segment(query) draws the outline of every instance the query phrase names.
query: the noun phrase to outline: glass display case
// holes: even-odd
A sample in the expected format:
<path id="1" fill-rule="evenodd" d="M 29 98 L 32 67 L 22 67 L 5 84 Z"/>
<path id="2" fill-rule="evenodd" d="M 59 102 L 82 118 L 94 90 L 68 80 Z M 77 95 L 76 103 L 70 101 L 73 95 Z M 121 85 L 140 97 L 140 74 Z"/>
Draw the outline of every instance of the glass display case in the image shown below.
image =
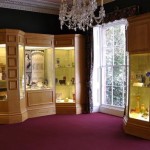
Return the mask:
<path id="1" fill-rule="evenodd" d="M 150 54 L 133 54 L 135 55 L 130 55 L 129 59 L 130 61 L 130 92 L 129 113 L 129 117 L 131 118 L 149 122 L 149 108 L 150 94 L 149 96 L 150 90 Z"/>
<path id="2" fill-rule="evenodd" d="M 28 115 L 27 116 L 26 101 L 25 93 L 24 68 L 24 41 L 25 43 L 24 36 L 24 32 L 20 30 L 14 29 L 0 29 L 0 124 L 8 124 L 21 122 L 27 119 Z"/>
<path id="3" fill-rule="evenodd" d="M 0 44 L 0 101 L 2 101 L 7 100 L 7 89 L 6 74 L 6 44 Z"/>
<path id="4" fill-rule="evenodd" d="M 19 81 L 20 95 L 20 99 L 23 99 L 25 96 L 25 82 L 24 79 L 25 81 L 24 74 L 25 74 L 24 69 L 24 46 L 20 45 L 19 46 Z"/>
<path id="5" fill-rule="evenodd" d="M 75 58 L 74 47 L 61 47 L 59 48 L 55 48 L 55 74 L 56 92 L 56 103 L 74 103 L 75 101 Z"/>
<path id="6" fill-rule="evenodd" d="M 86 94 L 86 66 L 86 62 L 85 55 L 86 57 L 85 44 L 85 40 L 83 35 L 77 34 L 63 34 L 61 35 L 56 35 L 54 36 L 55 56 L 55 89 L 56 97 L 55 95 L 56 103 L 56 114 L 80 114 L 84 112 L 85 112 Z"/>
<path id="7" fill-rule="evenodd" d="M 150 53 L 145 53 L 141 54 L 130 54 L 129 57 L 129 99 L 126 104 L 126 110 L 124 118 L 124 129 L 126 133 L 130 134 L 147 139 L 150 139 L 150 131 L 149 133 L 150 127 L 150 113 L 149 115 L 150 107 L 150 61 Z"/>
<path id="8" fill-rule="evenodd" d="M 55 114 L 56 110 L 55 105 L 55 82 L 54 57 L 54 35 L 49 35 L 33 33 L 26 33 L 20 30 L 12 29 L 0 29 L 0 124 L 5 124 L 16 123 L 21 122 L 29 118 L 48 115 Z"/>
<path id="9" fill-rule="evenodd" d="M 52 89 L 54 85 L 53 79 L 54 77 L 52 71 L 53 73 L 53 49 L 49 47 L 40 47 L 26 46 L 25 49 L 25 65 L 26 83 L 26 90 L 29 90 Z"/>
<path id="10" fill-rule="evenodd" d="M 31 118 L 35 117 L 48 115 L 55 114 L 56 111 L 55 106 L 55 80 L 54 59 L 54 37 L 53 35 L 32 33 L 25 33 L 25 67 L 26 97 L 28 113 L 28 117 Z"/>

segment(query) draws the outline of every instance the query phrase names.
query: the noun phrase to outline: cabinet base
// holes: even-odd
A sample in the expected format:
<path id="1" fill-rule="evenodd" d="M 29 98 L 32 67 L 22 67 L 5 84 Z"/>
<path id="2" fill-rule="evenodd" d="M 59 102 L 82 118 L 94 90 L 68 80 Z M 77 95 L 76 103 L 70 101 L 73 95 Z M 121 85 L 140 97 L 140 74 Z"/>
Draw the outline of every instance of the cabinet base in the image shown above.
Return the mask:
<path id="1" fill-rule="evenodd" d="M 56 114 L 79 114 L 84 113 L 84 109 L 82 108 L 85 108 L 81 105 L 73 103 L 56 103 Z"/>
<path id="2" fill-rule="evenodd" d="M 22 113 L 8 114 L 0 114 L 0 124 L 12 124 L 22 122 L 26 120 L 27 118 L 28 120 L 28 115 L 27 111 L 26 111 Z"/>
<path id="3" fill-rule="evenodd" d="M 123 128 L 125 132 L 125 133 L 139 137 L 145 139 L 150 140 L 150 127 L 147 123 L 143 123 L 141 122 L 141 124 L 135 122 L 139 122 L 141 121 L 134 120 L 130 120 L 130 119 L 128 120 L 125 118 L 124 117 Z"/>
<path id="4" fill-rule="evenodd" d="M 0 114 L 0 124 L 13 124 L 22 122 L 28 119 L 29 118 L 31 118 L 43 116 L 56 114 L 56 111 L 54 107 L 46 107 L 48 108 L 29 109 L 26 111 L 22 113 L 6 114 L 7 113 Z"/>
<path id="5" fill-rule="evenodd" d="M 56 114 L 76 114 L 76 108 L 75 103 L 56 103 Z"/>

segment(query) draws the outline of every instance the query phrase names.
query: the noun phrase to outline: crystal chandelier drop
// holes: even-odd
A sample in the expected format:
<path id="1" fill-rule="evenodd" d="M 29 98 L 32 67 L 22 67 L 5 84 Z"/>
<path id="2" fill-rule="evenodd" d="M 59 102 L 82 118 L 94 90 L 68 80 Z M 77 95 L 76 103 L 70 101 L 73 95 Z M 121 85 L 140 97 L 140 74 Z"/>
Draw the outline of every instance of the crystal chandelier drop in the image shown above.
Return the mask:
<path id="1" fill-rule="evenodd" d="M 77 29 L 82 30 L 84 31 L 89 29 L 89 28 L 93 27 L 93 23 L 100 24 L 103 20 L 105 16 L 105 11 L 103 5 L 103 0 L 101 0 L 101 6 L 98 14 L 100 15 L 96 16 L 95 16 L 94 12 L 96 11 L 97 7 L 97 1 L 95 0 L 73 0 L 72 2 L 72 6 L 71 4 L 67 4 L 67 0 L 62 0 L 60 7 L 59 15 L 60 25 L 62 30 L 63 25 L 65 25 L 70 29 L 72 29 L 76 31 Z"/>

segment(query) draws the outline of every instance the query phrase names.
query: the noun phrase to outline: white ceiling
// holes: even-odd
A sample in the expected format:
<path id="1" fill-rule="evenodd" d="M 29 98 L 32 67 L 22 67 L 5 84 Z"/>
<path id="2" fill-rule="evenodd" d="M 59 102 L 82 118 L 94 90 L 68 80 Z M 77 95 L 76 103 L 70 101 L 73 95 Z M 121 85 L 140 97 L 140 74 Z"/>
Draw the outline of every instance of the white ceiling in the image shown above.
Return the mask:
<path id="1" fill-rule="evenodd" d="M 59 5 L 60 7 L 61 0 L 0 0 L 0 7 L 5 8 L 15 9 L 29 11 L 44 13 L 53 14 L 58 14 L 59 10 Z M 106 3 L 111 2 L 115 0 L 103 0 L 105 4 Z M 97 0 L 99 4 L 101 1 L 101 0 Z M 73 1 L 71 0 L 66 0 L 69 1 Z"/>

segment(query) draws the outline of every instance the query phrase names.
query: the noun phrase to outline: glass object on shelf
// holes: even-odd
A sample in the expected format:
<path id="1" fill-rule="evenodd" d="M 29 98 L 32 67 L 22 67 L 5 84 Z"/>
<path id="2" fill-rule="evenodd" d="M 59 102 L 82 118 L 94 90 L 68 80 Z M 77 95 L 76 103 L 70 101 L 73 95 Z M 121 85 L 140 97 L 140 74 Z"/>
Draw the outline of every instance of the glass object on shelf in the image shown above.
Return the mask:
<path id="1" fill-rule="evenodd" d="M 149 96 L 150 90 L 150 54 L 133 54 L 135 55 L 130 55 L 130 92 L 129 117 L 135 119 L 144 121 L 149 122 L 149 117 L 150 99 L 150 94 Z"/>
<path id="2" fill-rule="evenodd" d="M 149 122 L 149 96 L 147 97 L 143 94 L 147 94 L 145 93 L 148 92 L 149 89 L 139 89 L 141 90 L 136 89 L 136 90 L 141 92 L 137 93 L 141 95 L 135 95 L 130 97 L 130 101 L 129 116 L 131 118 L 140 120 Z"/>
<path id="3" fill-rule="evenodd" d="M 56 102 L 61 103 L 74 103 L 75 101 L 75 67 L 75 62 L 74 47 L 64 47 L 62 48 L 55 48 L 55 75 L 56 93 Z"/>
<path id="4" fill-rule="evenodd" d="M 24 46 L 20 45 L 19 46 L 19 80 L 20 94 L 20 99 L 24 98 L 25 96 L 25 84 L 24 79 L 25 81 L 24 76 Z"/>
<path id="5" fill-rule="evenodd" d="M 7 89 L 6 74 L 6 45 L 4 44 L 0 44 L 0 101 L 8 100 L 7 99 Z"/>
<path id="6" fill-rule="evenodd" d="M 53 79 L 54 79 L 52 72 L 54 71 L 53 62 L 53 49 L 50 47 L 32 47 L 26 46 L 25 49 L 25 59 L 26 81 L 26 89 L 29 90 L 46 89 L 50 89 L 53 87 L 54 83 Z"/>

